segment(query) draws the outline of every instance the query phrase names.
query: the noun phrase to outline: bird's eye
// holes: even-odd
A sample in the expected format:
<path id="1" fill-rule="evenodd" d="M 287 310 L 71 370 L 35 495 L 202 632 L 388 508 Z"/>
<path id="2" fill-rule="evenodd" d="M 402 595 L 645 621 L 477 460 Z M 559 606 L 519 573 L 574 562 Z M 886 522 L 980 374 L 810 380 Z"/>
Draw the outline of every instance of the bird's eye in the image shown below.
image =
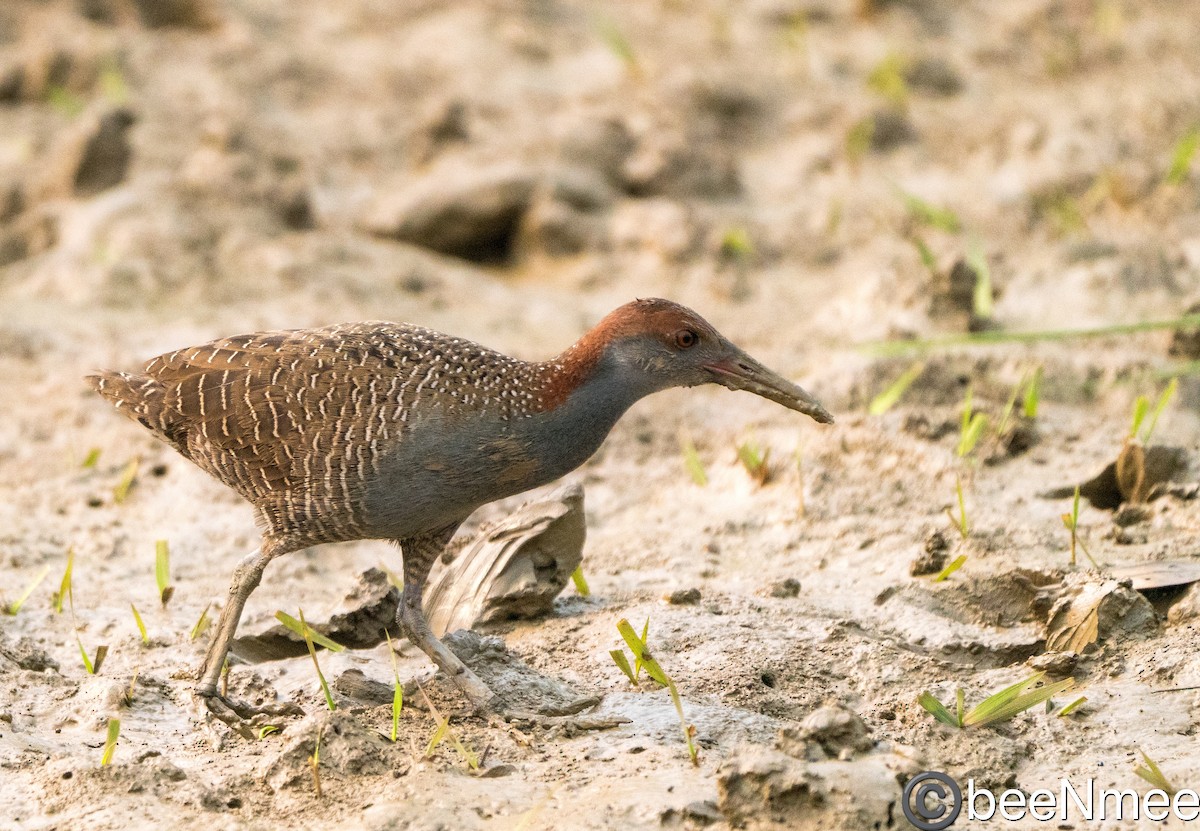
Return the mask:
<path id="1" fill-rule="evenodd" d="M 683 329 L 675 334 L 675 343 L 678 348 L 683 349 L 687 349 L 696 345 L 699 341 L 699 337 L 694 331 L 687 329 Z"/>

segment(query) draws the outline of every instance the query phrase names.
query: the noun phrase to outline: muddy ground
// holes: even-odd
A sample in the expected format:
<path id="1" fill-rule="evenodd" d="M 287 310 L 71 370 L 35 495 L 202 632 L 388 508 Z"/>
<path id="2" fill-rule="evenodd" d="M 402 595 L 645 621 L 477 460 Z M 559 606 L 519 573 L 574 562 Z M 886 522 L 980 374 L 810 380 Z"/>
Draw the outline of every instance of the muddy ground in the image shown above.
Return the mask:
<path id="1" fill-rule="evenodd" d="M 17 615 L 0 617 L 0 827 L 25 829 L 214 828 L 528 829 L 551 828 L 901 828 L 900 783 L 926 767 L 992 787 L 1051 788 L 1064 775 L 1103 787 L 1148 788 L 1133 772 L 1145 750 L 1176 788 L 1200 786 L 1200 588 L 1137 590 L 1109 576 L 1110 566 L 1176 559 L 1199 563 L 1200 505 L 1186 486 L 1133 509 L 1080 508 L 1080 535 L 1102 568 L 1068 565 L 1067 500 L 1037 495 L 1097 474 L 1121 450 L 1137 395 L 1155 396 L 1196 352 L 1166 332 L 878 355 L 859 347 L 877 339 L 1086 327 L 1177 317 L 1200 293 L 1200 170 L 1170 170 L 1177 145 L 1200 121 L 1200 20 L 1190 2 L 1099 0 L 574 3 L 225 0 L 11 0 L 0 7 L 0 586 L 6 603 L 49 569 Z M 188 637 L 202 609 L 220 607 L 233 566 L 257 541 L 250 508 L 89 392 L 81 376 L 226 334 L 369 319 L 417 321 L 531 359 L 556 354 L 611 308 L 636 296 L 667 296 L 696 308 L 727 335 L 819 396 L 839 420 L 828 428 L 740 392 L 677 390 L 640 402 L 574 480 L 586 488 L 588 599 L 568 587 L 549 617 L 496 627 L 513 654 L 543 675 L 604 696 L 599 712 L 631 719 L 616 731 L 580 734 L 501 729 L 479 721 L 411 646 L 399 650 L 400 678 L 422 680 L 483 767 L 473 774 L 448 741 L 425 757 L 435 721 L 414 695 L 390 743 L 390 707 L 344 696 L 328 715 L 308 657 L 233 667 L 231 692 L 297 700 L 310 715 L 257 742 L 206 719 L 189 691 L 208 636 Z M 279 608 L 325 620 L 371 566 L 400 570 L 398 551 L 380 541 L 297 552 L 272 566 L 243 617 L 244 633 L 269 629 Z M 960 686 L 969 705 L 1039 669 L 1076 682 L 1054 705 L 1088 699 L 1066 718 L 1038 707 L 996 727 L 959 730 L 939 724 L 915 702 L 925 689 L 950 702 Z M 650 640 L 698 732 L 699 766 L 691 765 L 668 693 L 649 682 L 634 690 L 610 659 L 620 618 L 651 621 Z M 956 454 L 964 394 L 997 425 L 1013 388 L 1040 366 L 1045 380 L 1034 430 L 1010 448 L 990 435 L 964 459 Z M 1194 448 L 1200 388 L 1186 372 L 1153 441 Z M 390 684 L 387 646 L 321 657 L 331 680 L 351 669 Z M 898 404 L 877 417 L 866 406 L 917 359 L 925 368 Z M 738 462 L 735 446 L 749 438 L 770 451 L 773 477 L 760 486 Z M 154 580 L 155 540 L 169 540 L 175 597 L 161 609 Z M 996 292 L 990 320 L 969 319 L 981 258 Z M 74 550 L 74 614 L 52 608 L 69 550 Z M 681 432 L 695 440 L 709 483 L 695 485 L 682 463 Z M 961 481 L 971 529 L 964 541 L 946 518 Z M 76 640 L 109 649 L 99 674 L 85 673 Z M 112 765 L 101 767 L 106 723 L 122 722 Z M 307 761 L 319 733 L 322 796 L 316 796 Z M 130 459 L 141 460 L 126 499 L 113 494 Z M 1063 616 L 1095 609 L 1093 628 L 1064 629 Z M 966 563 L 942 583 L 929 573 L 965 553 Z M 463 534 L 521 502 L 486 507 Z M 141 645 L 129 604 L 140 608 L 151 642 Z M 682 606 L 661 598 L 689 588 L 700 598 Z M 954 214 L 930 217 L 904 193 Z"/>

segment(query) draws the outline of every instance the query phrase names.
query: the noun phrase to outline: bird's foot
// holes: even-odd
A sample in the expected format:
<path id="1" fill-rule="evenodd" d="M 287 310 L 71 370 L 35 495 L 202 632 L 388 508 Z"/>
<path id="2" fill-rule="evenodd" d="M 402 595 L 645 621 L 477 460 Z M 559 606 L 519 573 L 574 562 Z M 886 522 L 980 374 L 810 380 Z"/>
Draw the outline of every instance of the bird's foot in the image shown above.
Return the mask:
<path id="1" fill-rule="evenodd" d="M 236 732 L 248 739 L 258 739 L 262 729 L 269 725 L 281 729 L 283 728 L 272 720 L 287 716 L 304 716 L 304 711 L 297 705 L 290 701 L 257 705 L 220 695 L 215 690 L 210 692 L 201 690 L 197 693 L 202 699 L 208 711 Z"/>
<path id="2" fill-rule="evenodd" d="M 581 715 L 583 711 L 597 706 L 601 700 L 599 696 L 585 696 L 560 705 L 548 706 L 538 711 L 532 711 L 511 707 L 495 697 L 480 710 L 493 725 L 504 724 L 519 727 L 540 727 L 570 734 L 616 728 L 631 721 L 627 717 L 615 716 Z"/>

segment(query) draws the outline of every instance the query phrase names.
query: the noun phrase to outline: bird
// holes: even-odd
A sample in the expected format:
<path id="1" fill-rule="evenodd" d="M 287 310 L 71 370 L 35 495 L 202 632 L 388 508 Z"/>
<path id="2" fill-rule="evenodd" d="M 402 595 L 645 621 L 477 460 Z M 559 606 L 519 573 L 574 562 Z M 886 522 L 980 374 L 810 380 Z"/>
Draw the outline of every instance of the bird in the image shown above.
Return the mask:
<path id="1" fill-rule="evenodd" d="M 619 306 L 555 359 L 524 361 L 466 340 L 407 323 L 367 322 L 233 336 L 157 356 L 136 372 L 102 371 L 86 377 L 96 393 L 253 505 L 262 540 L 257 549 L 238 563 L 199 674 L 196 692 L 215 716 L 232 725 L 267 715 L 299 712 L 293 702 L 251 705 L 220 694 L 217 685 L 245 604 L 271 562 L 288 553 L 320 544 L 365 539 L 391 540 L 401 548 L 404 583 L 396 620 L 403 631 L 461 690 L 476 712 L 511 719 L 530 715 L 510 707 L 501 690 L 492 690 L 432 633 L 422 608 L 422 591 L 431 567 L 465 519 L 479 506 L 553 482 L 583 464 L 599 447 L 621 416 L 640 398 L 668 388 L 713 384 L 750 392 L 827 424 L 834 419 L 815 397 L 745 353 L 693 310 L 672 301 L 650 297 Z"/>

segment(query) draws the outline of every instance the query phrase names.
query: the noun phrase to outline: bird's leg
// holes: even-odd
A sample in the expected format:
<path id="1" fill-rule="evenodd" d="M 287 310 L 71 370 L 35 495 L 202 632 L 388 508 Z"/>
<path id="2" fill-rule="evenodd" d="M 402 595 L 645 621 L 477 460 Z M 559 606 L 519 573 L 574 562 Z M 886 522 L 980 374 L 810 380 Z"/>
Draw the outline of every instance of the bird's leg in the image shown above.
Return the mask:
<path id="1" fill-rule="evenodd" d="M 397 616 L 398 624 L 406 631 L 411 642 L 423 651 L 466 695 L 478 712 L 497 712 L 503 709 L 503 703 L 472 670 L 468 667 L 432 633 L 422 608 L 422 594 L 425 581 L 431 567 L 457 529 L 457 524 L 431 534 L 401 541 L 403 560 L 404 590 Z"/>
<path id="2" fill-rule="evenodd" d="M 422 608 L 422 596 L 425 580 L 432 565 L 456 530 L 458 525 L 433 534 L 401 541 L 404 563 L 404 589 L 397 615 L 398 624 L 407 631 L 410 641 L 424 652 L 465 694 L 478 714 L 514 722 L 581 730 L 608 729 L 630 721 L 624 718 L 564 716 L 560 713 L 577 713 L 600 702 L 597 697 L 587 697 L 553 714 L 531 713 L 511 708 L 503 698 L 492 690 L 456 655 L 441 642 L 431 631 Z"/>
<path id="3" fill-rule="evenodd" d="M 234 571 L 227 601 L 222 611 L 203 663 L 196 692 L 203 699 L 210 712 L 243 734 L 252 736 L 246 723 L 257 716 L 302 715 L 302 710 L 292 702 L 262 705 L 253 705 L 219 695 L 217 685 L 243 610 L 249 596 L 259 584 L 266 566 L 276 556 L 282 552 L 264 542 L 263 546 L 242 560 Z"/>

